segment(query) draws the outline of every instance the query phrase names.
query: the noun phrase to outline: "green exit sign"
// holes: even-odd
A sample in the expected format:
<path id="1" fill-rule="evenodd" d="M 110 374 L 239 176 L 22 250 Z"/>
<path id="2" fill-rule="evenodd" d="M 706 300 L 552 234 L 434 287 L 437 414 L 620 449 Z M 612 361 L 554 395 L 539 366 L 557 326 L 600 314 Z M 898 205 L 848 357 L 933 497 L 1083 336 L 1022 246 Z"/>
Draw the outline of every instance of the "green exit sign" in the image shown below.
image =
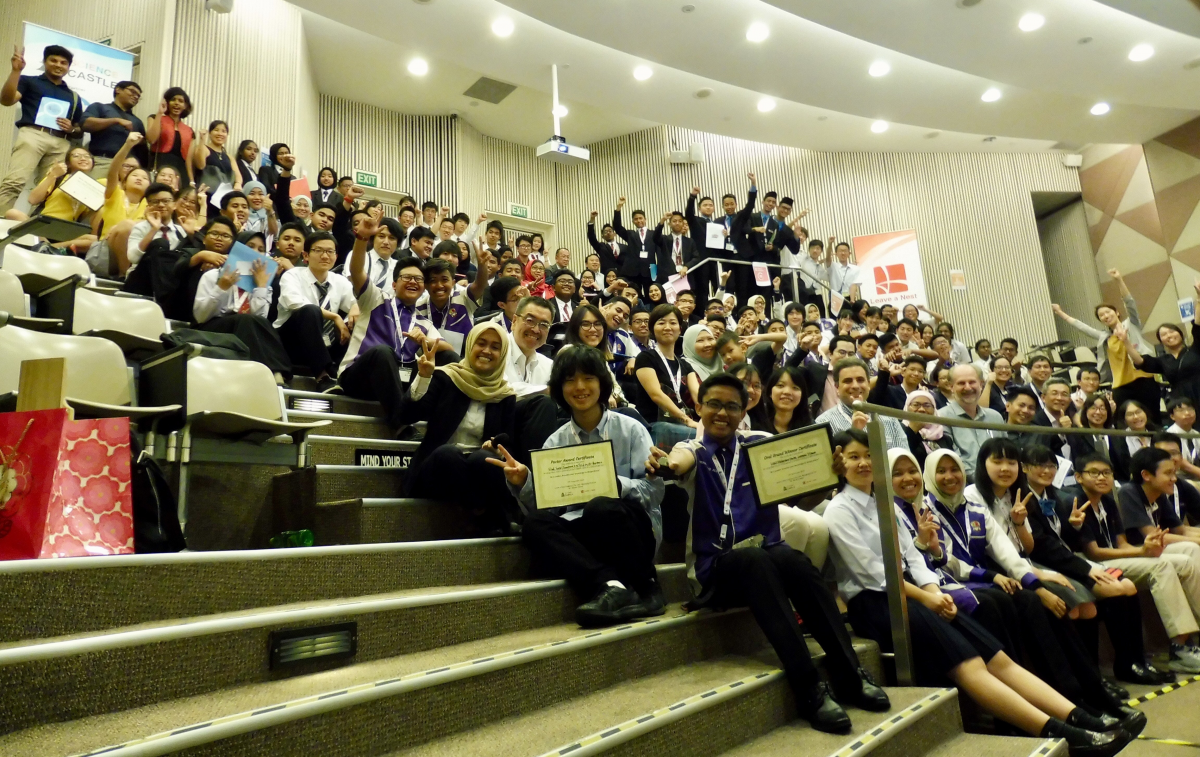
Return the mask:
<path id="1" fill-rule="evenodd" d="M 357 169 L 354 170 L 354 179 L 355 183 L 363 187 L 376 188 L 380 188 L 380 177 L 378 173 Z"/>
<path id="2" fill-rule="evenodd" d="M 509 211 L 508 214 L 514 217 L 526 219 L 530 218 L 530 207 L 510 202 L 508 204 Z"/>

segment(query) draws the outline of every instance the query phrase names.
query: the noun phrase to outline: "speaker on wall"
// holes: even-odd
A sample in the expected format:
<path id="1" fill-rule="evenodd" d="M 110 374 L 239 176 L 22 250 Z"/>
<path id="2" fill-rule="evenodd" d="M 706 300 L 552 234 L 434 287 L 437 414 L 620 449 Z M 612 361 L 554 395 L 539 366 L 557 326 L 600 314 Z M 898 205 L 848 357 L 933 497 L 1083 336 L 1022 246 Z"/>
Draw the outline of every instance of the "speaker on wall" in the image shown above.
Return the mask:
<path id="1" fill-rule="evenodd" d="M 690 144 L 689 152 L 690 162 L 696 164 L 700 164 L 705 162 L 705 154 L 704 145 L 698 142 L 694 142 Z"/>
<path id="2" fill-rule="evenodd" d="M 232 12 L 234 0 L 205 0 L 205 9 L 219 13 L 228 13 Z"/>
<path id="3" fill-rule="evenodd" d="M 1082 163 L 1082 154 L 1073 153 L 1063 154 L 1063 165 L 1066 167 L 1081 167 Z"/>

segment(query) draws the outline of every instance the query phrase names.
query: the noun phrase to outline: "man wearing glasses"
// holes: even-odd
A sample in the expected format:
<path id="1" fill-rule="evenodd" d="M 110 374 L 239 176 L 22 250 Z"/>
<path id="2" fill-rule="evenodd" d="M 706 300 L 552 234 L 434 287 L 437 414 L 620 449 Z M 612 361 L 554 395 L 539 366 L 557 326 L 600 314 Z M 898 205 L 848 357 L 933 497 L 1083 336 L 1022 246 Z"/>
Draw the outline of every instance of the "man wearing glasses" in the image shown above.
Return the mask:
<path id="1" fill-rule="evenodd" d="M 510 346 L 505 374 L 505 379 L 515 392 L 518 399 L 536 394 L 548 394 L 548 385 L 553 363 L 552 359 L 537 352 L 546 342 L 553 315 L 552 306 L 542 297 L 525 297 L 518 304 L 510 335 Z"/>

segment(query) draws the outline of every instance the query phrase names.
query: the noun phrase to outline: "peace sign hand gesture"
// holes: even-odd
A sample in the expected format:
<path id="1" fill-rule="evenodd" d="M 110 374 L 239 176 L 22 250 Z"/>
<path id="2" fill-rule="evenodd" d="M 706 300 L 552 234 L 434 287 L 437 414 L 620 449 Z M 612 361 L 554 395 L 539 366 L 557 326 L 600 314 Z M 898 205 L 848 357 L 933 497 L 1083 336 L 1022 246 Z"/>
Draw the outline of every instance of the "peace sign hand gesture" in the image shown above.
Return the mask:
<path id="1" fill-rule="evenodd" d="M 1027 506 L 1033 495 L 1032 491 L 1023 498 L 1022 498 L 1020 489 L 1018 489 L 1016 495 L 1014 504 L 1010 512 L 1010 518 L 1014 525 L 1019 526 L 1024 525 L 1027 515 Z"/>
<path id="2" fill-rule="evenodd" d="M 510 484 L 516 487 L 523 487 L 528 477 L 529 471 L 528 467 L 516 460 L 506 449 L 503 445 L 499 445 L 498 450 L 504 459 L 490 457 L 486 459 L 488 463 L 502 469 L 506 479 Z"/>
<path id="3" fill-rule="evenodd" d="M 432 377 L 435 367 L 435 353 L 437 342 L 434 340 L 428 340 L 421 345 L 421 351 L 418 355 L 418 375 L 424 378 L 428 378 Z"/>
<path id="4" fill-rule="evenodd" d="M 929 551 L 935 554 L 940 553 L 940 545 L 939 538 L 937 533 L 941 526 L 935 520 L 932 510 L 926 508 L 919 513 L 918 518 L 918 542 L 924 543 Z"/>
<path id="5" fill-rule="evenodd" d="M 1078 498 L 1074 498 L 1071 513 L 1068 520 L 1069 524 L 1076 530 L 1080 530 L 1083 526 L 1085 521 L 1085 509 L 1089 506 L 1090 502 L 1085 502 L 1082 508 L 1078 506 Z"/>

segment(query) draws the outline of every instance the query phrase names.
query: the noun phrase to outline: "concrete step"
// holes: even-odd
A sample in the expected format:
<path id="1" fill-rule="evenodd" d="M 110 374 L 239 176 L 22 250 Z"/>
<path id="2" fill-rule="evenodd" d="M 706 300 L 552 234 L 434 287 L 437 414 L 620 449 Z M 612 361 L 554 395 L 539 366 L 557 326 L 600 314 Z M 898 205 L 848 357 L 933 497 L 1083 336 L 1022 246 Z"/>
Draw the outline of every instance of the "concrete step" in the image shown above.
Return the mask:
<path id="1" fill-rule="evenodd" d="M 319 544 L 354 544 L 443 539 L 461 537 L 470 531 L 470 516 L 458 506 L 447 503 L 421 499 L 399 498 L 361 498 L 316 504 L 313 530 Z"/>
<path id="2" fill-rule="evenodd" d="M 379 466 L 330 465 L 314 465 L 275 476 L 272 482 L 272 533 L 286 530 L 315 529 L 317 503 L 338 502 L 362 498 L 375 499 L 394 499 L 402 496 L 403 483 L 406 470 Z"/>
<path id="3" fill-rule="evenodd" d="M 50 725 L 41 725 L 0 737 L 0 754 L 13 757 L 103 753 L 107 755 L 159 754 L 216 755 L 223 757 L 278 755 L 376 755 L 405 748 L 579 697 L 631 680 L 731 655 L 754 655 L 762 649 L 763 639 L 748 611 L 666 617 L 589 633 L 564 625 L 527 631 L 286 680 L 253 684 L 121 712 Z M 866 665 L 878 664 L 877 646 L 865 641 L 857 646 Z"/>
<path id="4" fill-rule="evenodd" d="M 341 436 L 323 433 L 310 435 L 308 446 L 308 464 L 313 465 L 357 465 L 360 460 L 372 460 L 366 464 L 407 469 L 413 455 L 419 446 L 420 441 L 399 441 L 390 437 L 380 438 L 356 435 L 347 435 Z"/>
<path id="5" fill-rule="evenodd" d="M 306 602 L 139 625 L 0 648 L 0 734 L 43 723 L 58 722 L 128 709 L 243 685 L 281 679 L 527 630 L 572 622 L 578 601 L 562 581 L 535 581 L 421 589 L 343 599 Z M 346 623 L 355 622 L 356 653 L 351 660 L 315 661 L 287 670 L 270 669 L 270 633 Z M 668 600 L 677 604 L 690 598 L 683 565 L 660 568 L 660 579 Z"/>
<path id="6" fill-rule="evenodd" d="M 8 607 L 0 616 L 0 644 L 97 631 L 148 622 L 191 617 L 300 602 L 339 598 L 430 587 L 480 584 L 524 580 L 529 576 L 528 555 L 516 537 L 287 549 L 71 558 L 67 560 L 25 560 L 0 562 L 0 594 L 8 598 Z"/>

